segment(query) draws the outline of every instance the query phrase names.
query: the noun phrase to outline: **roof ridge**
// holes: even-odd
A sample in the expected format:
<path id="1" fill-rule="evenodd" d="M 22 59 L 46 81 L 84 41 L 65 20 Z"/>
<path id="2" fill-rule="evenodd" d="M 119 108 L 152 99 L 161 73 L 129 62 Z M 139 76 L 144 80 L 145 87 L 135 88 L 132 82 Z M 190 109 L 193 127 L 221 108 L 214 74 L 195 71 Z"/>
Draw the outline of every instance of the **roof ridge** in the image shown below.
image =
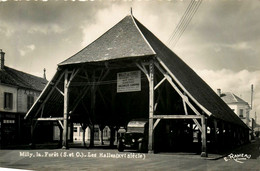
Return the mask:
<path id="1" fill-rule="evenodd" d="M 29 73 L 15 69 L 7 66 L 4 66 L 7 68 L 15 71 L 18 72 L 28 75 L 34 77 L 45 80 L 45 79 L 39 76 L 33 75 Z"/>
<path id="2" fill-rule="evenodd" d="M 135 19 L 136 21 L 136 18 L 132 15 L 130 15 L 136 27 L 145 41 L 151 49 L 152 50 L 154 54 L 156 54 L 155 50 L 154 50 L 146 38 L 143 34 L 140 29 L 136 23 Z"/>
<path id="3" fill-rule="evenodd" d="M 231 95 L 235 102 L 238 102 L 234 94 L 235 93 L 230 92 Z"/>
<path id="4" fill-rule="evenodd" d="M 249 103 L 247 102 L 241 98 L 234 94 L 234 97 L 236 98 L 237 102 L 241 101 L 239 102 Z"/>

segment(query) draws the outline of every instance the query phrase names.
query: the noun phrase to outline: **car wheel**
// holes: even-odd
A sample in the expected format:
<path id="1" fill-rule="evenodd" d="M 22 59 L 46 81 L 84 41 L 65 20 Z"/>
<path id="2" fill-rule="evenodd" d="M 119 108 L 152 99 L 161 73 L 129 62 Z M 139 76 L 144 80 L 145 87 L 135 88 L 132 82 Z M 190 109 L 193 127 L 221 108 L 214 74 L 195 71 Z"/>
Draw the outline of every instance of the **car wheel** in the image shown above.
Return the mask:
<path id="1" fill-rule="evenodd" d="M 123 152 L 124 150 L 124 146 L 122 141 L 119 141 L 118 145 L 117 146 L 119 152 Z"/>

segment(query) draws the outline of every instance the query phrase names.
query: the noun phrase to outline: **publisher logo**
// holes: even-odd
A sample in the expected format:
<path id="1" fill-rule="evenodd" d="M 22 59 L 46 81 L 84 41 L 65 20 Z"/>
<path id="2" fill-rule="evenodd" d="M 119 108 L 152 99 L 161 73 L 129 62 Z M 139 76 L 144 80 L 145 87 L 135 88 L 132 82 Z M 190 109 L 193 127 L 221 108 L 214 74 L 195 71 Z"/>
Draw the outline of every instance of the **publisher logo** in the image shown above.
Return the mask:
<path id="1" fill-rule="evenodd" d="M 244 153 L 240 154 L 234 154 L 232 153 L 230 154 L 226 157 L 224 157 L 225 162 L 226 161 L 233 160 L 239 163 L 245 163 L 243 161 L 247 160 L 251 158 L 251 155 L 247 154 L 242 154 Z"/>

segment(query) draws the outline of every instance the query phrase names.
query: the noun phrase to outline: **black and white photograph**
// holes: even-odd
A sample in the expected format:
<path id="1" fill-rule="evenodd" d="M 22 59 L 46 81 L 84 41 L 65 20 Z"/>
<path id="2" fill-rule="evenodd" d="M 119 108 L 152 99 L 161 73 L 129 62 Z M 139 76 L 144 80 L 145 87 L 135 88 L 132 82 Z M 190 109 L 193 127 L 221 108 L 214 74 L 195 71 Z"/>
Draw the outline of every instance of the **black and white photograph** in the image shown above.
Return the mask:
<path id="1" fill-rule="evenodd" d="M 0 0 L 0 170 L 122 170 L 225 171 L 240 170 L 260 171 L 260 21 L 260 0 L 247 1 L 237 0 Z"/>

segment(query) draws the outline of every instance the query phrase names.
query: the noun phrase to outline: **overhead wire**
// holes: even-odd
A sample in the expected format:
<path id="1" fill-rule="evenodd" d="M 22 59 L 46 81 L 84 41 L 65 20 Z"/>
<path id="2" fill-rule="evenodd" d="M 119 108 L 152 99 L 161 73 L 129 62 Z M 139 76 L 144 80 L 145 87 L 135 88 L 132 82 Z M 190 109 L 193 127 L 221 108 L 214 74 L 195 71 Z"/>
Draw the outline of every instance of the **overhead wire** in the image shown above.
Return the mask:
<path id="1" fill-rule="evenodd" d="M 192 0 L 189 4 L 186 10 L 181 19 L 176 27 L 168 40 L 168 42 L 169 46 L 174 47 L 176 47 L 175 46 L 186 29 L 188 25 L 197 11 L 202 2 L 202 0 Z"/>
<path id="2" fill-rule="evenodd" d="M 185 21 L 185 25 L 184 26 L 179 33 L 176 38 L 174 42 L 172 43 L 172 47 L 176 47 L 175 46 L 186 29 L 193 17 L 197 11 L 199 6 L 200 6 L 200 5 L 202 1 L 203 0 L 199 0 L 197 4 L 196 2 L 194 9 L 191 11 L 190 16 L 188 19 L 188 20 Z"/>
<path id="3" fill-rule="evenodd" d="M 183 21 L 184 21 L 192 6 L 195 0 L 192 0 L 189 4 L 186 10 L 185 11 L 185 12 L 182 16 L 180 21 L 179 21 L 177 26 L 175 28 L 173 32 L 167 42 L 168 45 L 175 36 L 177 32 L 183 23 Z"/>

